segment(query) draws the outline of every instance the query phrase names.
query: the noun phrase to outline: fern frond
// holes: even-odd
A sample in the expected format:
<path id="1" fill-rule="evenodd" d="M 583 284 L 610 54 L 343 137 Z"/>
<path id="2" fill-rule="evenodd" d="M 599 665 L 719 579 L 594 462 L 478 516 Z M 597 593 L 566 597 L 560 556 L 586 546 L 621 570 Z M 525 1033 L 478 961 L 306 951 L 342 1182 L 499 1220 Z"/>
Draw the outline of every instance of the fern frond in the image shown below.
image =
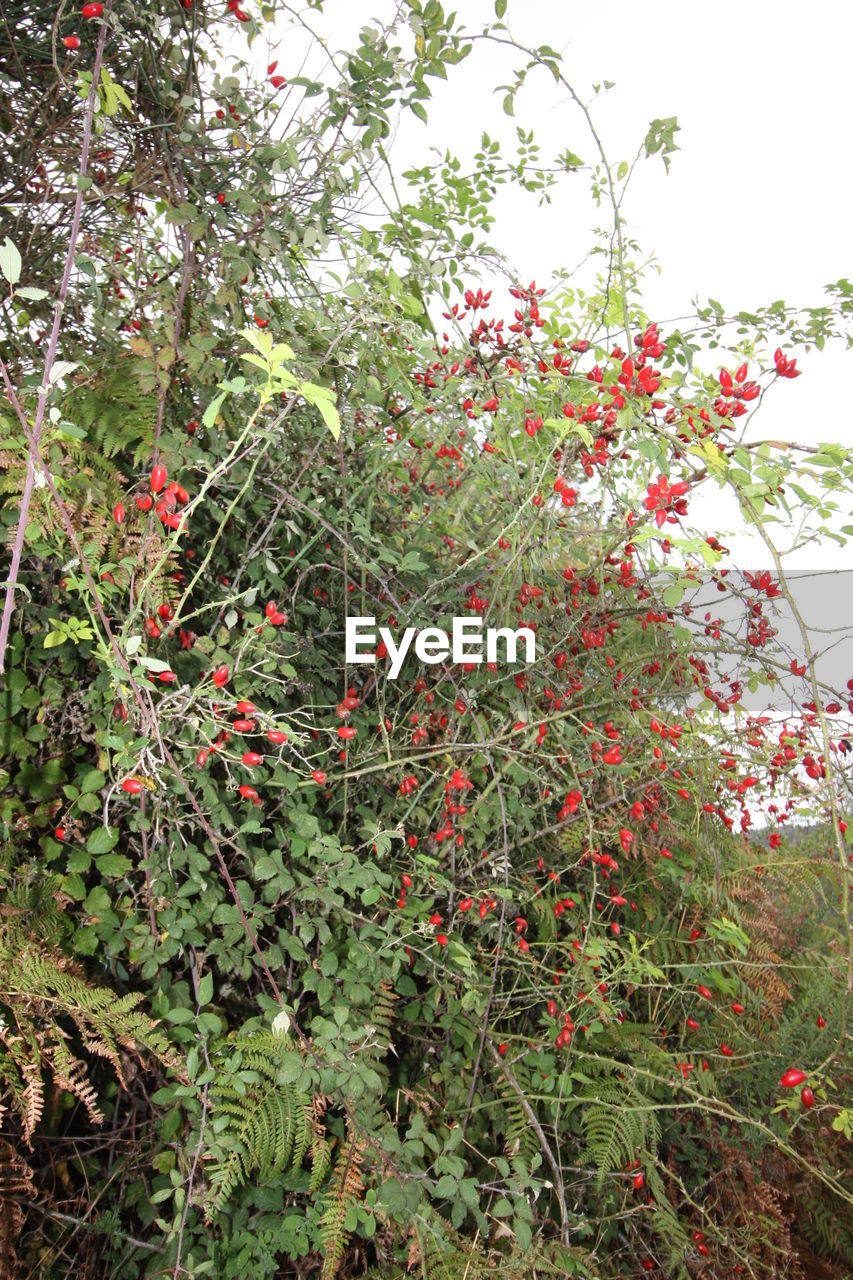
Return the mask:
<path id="1" fill-rule="evenodd" d="M 255 1175 L 264 1181 L 281 1174 L 297 1175 L 310 1149 L 312 1164 L 311 1190 L 319 1189 L 330 1162 L 320 1116 L 311 1098 L 292 1081 L 289 1068 L 300 1060 L 295 1046 L 287 1036 L 271 1030 L 240 1032 L 229 1040 L 230 1058 L 219 1066 L 210 1093 L 215 1139 L 213 1163 L 209 1176 L 213 1192 L 205 1210 L 208 1221 L 220 1211 L 236 1189 Z"/>
<path id="2" fill-rule="evenodd" d="M 360 1167 L 363 1155 L 364 1141 L 353 1134 L 348 1125 L 346 1140 L 339 1153 L 333 1173 L 320 1224 L 323 1258 L 322 1280 L 332 1280 L 337 1275 L 352 1227 L 348 1227 L 348 1217 L 353 1206 L 361 1197 L 363 1186 Z"/>
<path id="3" fill-rule="evenodd" d="M 111 990 L 89 983 L 80 967 L 38 935 L 38 920 L 12 912 L 0 920 L 0 1095 L 20 1118 L 25 1140 L 29 1143 L 44 1110 L 44 1072 L 47 1068 L 59 1088 L 68 1091 L 82 1104 L 93 1124 L 103 1121 L 95 1087 L 89 1080 L 87 1065 L 71 1047 L 72 1029 L 86 1053 L 108 1059 L 121 1085 L 125 1085 L 120 1047 L 141 1059 L 146 1055 L 177 1071 L 180 1061 L 156 1022 L 138 1010 L 139 995 L 116 996 Z"/>

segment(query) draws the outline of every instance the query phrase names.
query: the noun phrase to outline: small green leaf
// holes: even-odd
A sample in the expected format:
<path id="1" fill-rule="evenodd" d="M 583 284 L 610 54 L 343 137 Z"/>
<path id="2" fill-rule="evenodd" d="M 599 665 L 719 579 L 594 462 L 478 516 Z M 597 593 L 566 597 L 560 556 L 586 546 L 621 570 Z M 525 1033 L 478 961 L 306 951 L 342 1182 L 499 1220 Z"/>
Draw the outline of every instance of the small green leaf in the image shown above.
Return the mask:
<path id="1" fill-rule="evenodd" d="M 119 834 L 117 828 L 97 827 L 88 837 L 86 848 L 90 854 L 97 857 L 110 852 L 118 842 Z"/>
<path id="2" fill-rule="evenodd" d="M 209 1004 L 213 998 L 214 988 L 213 974 L 209 971 L 202 976 L 199 981 L 197 999 L 199 1005 L 202 1006 Z"/>
<path id="3" fill-rule="evenodd" d="M 97 869 L 102 874 L 117 877 L 125 875 L 132 867 L 132 861 L 120 853 L 107 853 L 97 859 Z"/>
<path id="4" fill-rule="evenodd" d="M 203 426 L 208 429 L 212 428 L 218 415 L 223 403 L 227 396 L 227 392 L 222 392 L 212 400 L 205 410 L 202 419 Z"/>
<path id="5" fill-rule="evenodd" d="M 12 241 L 7 237 L 4 244 L 0 248 L 0 271 L 8 282 L 14 286 L 20 278 L 22 267 L 21 255 Z"/>

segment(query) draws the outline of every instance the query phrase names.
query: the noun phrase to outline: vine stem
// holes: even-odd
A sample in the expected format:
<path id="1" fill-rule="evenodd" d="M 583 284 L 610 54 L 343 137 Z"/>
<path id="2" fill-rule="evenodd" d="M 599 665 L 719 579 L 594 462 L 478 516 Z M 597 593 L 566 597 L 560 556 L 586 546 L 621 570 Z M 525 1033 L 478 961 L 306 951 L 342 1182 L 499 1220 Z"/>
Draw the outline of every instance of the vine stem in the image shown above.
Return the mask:
<path id="1" fill-rule="evenodd" d="M 77 187 L 67 251 L 53 318 L 28 453 L 26 474 L 13 546 L 0 629 L 0 675 L 5 671 L 5 658 L 18 578 L 36 473 L 36 465 L 52 372 L 56 362 L 62 316 L 70 284 L 82 218 L 84 179 L 87 173 L 99 84 L 108 27 L 107 21 L 113 0 L 106 0 L 93 66 L 91 86 L 86 102 Z"/>

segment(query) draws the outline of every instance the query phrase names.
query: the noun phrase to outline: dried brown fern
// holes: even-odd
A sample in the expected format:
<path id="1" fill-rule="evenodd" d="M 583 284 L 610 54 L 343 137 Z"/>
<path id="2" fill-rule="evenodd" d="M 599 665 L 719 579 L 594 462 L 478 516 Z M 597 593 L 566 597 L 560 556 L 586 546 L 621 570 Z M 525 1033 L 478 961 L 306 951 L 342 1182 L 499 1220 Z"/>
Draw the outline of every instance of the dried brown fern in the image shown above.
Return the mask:
<path id="1" fill-rule="evenodd" d="M 33 1184 L 33 1173 L 26 1161 L 6 1140 L 0 1138 L 0 1280 L 16 1280 L 19 1270 L 16 1246 L 27 1215 L 23 1201 L 35 1198 L 36 1193 Z"/>

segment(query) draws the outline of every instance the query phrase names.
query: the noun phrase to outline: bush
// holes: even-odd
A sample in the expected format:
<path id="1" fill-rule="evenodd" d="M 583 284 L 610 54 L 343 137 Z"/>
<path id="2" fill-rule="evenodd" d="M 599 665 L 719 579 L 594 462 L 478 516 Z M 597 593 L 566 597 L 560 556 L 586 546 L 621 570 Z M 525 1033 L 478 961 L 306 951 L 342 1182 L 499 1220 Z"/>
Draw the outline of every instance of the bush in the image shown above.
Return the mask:
<path id="1" fill-rule="evenodd" d="M 385 144 L 402 112 L 428 120 L 434 84 L 486 43 L 507 43 L 519 65 L 504 107 L 544 70 L 575 96 L 558 55 L 513 44 L 501 19 L 469 34 L 437 4 L 408 0 L 395 22 L 366 26 L 356 50 L 326 65 L 312 34 L 304 70 L 286 53 L 259 75 L 252 40 L 265 30 L 303 31 L 289 7 L 112 2 L 91 17 L 19 3 L 0 38 L 10 101 L 4 211 L 3 514 L 11 551 L 3 624 L 0 1078 L 8 1106 L 3 1142 L 4 1274 L 147 1276 L 623 1276 L 797 1275 L 818 1262 L 840 1277 L 853 1259 L 849 1018 L 851 979 L 845 716 L 851 692 L 826 688 L 794 597 L 797 651 L 789 652 L 772 610 L 790 595 L 779 542 L 796 528 L 844 542 L 853 463 L 845 447 L 753 442 L 740 430 L 800 373 L 793 354 L 848 335 L 850 284 L 839 281 L 821 307 L 731 316 L 700 310 L 692 327 L 658 324 L 642 310 L 642 278 L 620 214 L 625 171 L 590 144 L 592 182 L 613 215 L 600 274 L 589 287 L 526 284 L 488 245 L 495 191 L 510 180 L 541 200 L 556 192 L 555 168 L 521 128 L 519 162 L 487 135 L 472 164 L 452 157 L 391 178 Z M 536 633 L 536 662 L 389 661 L 406 627 L 451 629 L 454 616 Z M 767 571 L 735 575 L 719 532 L 696 527 L 690 514 L 701 486 L 731 490 L 767 549 Z M 347 662 L 343 633 L 354 616 L 387 630 L 374 663 Z M 786 684 L 794 709 L 766 715 L 744 709 L 744 693 Z M 643 149 L 670 162 L 677 122 L 653 121 Z M 364 206 L 367 190 L 384 199 L 381 226 Z M 584 161 L 568 153 L 558 165 L 576 183 Z M 698 603 L 709 584 L 726 619 Z M 249 41 L 232 68 L 218 49 Z"/>

